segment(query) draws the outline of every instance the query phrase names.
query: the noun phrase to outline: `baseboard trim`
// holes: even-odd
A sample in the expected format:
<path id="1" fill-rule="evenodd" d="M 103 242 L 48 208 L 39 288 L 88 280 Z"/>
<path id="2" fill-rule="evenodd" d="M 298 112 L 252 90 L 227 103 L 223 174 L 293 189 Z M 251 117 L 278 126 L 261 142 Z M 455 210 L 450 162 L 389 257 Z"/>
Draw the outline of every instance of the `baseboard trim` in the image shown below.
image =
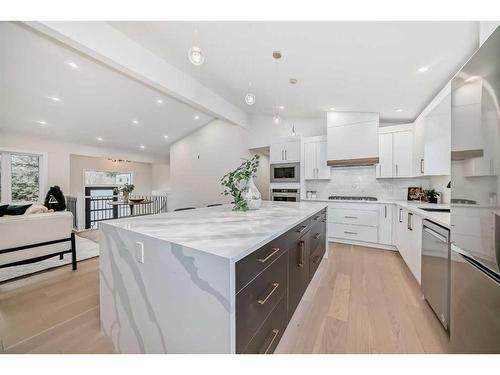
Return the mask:
<path id="1" fill-rule="evenodd" d="M 357 241 L 338 238 L 334 238 L 330 237 L 328 238 L 329 242 L 334 242 L 346 244 L 362 246 L 380 249 L 393 251 L 397 251 L 396 247 L 392 245 L 387 245 L 375 243 L 361 241 Z"/>

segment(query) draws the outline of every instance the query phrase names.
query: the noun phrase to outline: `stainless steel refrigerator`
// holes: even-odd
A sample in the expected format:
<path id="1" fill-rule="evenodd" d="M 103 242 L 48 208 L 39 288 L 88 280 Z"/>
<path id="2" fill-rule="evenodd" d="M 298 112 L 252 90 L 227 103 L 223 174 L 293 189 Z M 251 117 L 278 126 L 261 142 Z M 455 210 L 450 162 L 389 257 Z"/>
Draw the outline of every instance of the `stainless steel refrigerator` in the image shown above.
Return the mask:
<path id="1" fill-rule="evenodd" d="M 451 266 L 450 335 L 452 351 L 458 353 L 500 353 L 500 164 L 500 27 L 493 33 L 453 79 L 451 87 L 452 123 L 451 135 L 452 143 L 451 218 Z"/>

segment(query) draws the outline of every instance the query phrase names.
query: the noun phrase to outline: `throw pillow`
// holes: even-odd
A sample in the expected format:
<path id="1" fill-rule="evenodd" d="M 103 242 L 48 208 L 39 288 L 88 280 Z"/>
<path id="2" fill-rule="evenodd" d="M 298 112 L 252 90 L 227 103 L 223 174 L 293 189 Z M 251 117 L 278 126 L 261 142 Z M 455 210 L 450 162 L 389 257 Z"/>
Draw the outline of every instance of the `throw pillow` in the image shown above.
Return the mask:
<path id="1" fill-rule="evenodd" d="M 25 212 L 24 215 L 37 214 L 43 213 L 47 213 L 49 212 L 48 208 L 43 205 L 38 204 L 34 204 L 28 208 Z"/>
<path id="2" fill-rule="evenodd" d="M 7 209 L 6 210 L 5 215 L 12 215 L 10 216 L 19 215 L 23 215 L 25 212 L 32 204 L 28 204 L 26 205 L 8 205 Z"/>
<path id="3" fill-rule="evenodd" d="M 8 205 L 0 205 L 0 217 L 4 216 L 6 213 Z"/>

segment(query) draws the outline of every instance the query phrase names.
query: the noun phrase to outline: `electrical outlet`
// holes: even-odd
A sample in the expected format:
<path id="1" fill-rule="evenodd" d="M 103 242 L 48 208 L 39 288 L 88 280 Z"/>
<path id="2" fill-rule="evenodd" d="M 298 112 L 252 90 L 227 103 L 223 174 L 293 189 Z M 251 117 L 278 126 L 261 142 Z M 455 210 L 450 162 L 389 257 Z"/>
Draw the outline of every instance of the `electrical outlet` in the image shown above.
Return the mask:
<path id="1" fill-rule="evenodd" d="M 136 260 L 140 263 L 144 263 L 144 244 L 141 242 L 136 242 Z"/>

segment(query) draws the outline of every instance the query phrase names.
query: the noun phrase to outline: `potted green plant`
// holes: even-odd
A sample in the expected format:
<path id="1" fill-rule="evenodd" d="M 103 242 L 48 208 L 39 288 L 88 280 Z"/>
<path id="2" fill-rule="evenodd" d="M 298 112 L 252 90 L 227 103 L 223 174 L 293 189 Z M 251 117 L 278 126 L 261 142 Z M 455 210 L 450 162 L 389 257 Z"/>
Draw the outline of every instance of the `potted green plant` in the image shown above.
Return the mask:
<path id="1" fill-rule="evenodd" d="M 129 195 L 134 189 L 136 187 L 132 184 L 129 184 L 127 183 L 123 185 L 120 190 L 123 194 L 123 201 L 128 203 Z"/>
<path id="2" fill-rule="evenodd" d="M 253 180 L 259 164 L 259 155 L 255 154 L 251 159 L 244 159 L 243 163 L 235 170 L 224 175 L 221 180 L 221 184 L 226 189 L 221 193 L 224 195 L 231 195 L 233 199 L 233 210 L 247 211 L 249 209 L 255 209 L 259 208 L 262 200 L 260 193 L 255 186 Z"/>
<path id="3" fill-rule="evenodd" d="M 434 190 L 436 189 L 428 189 L 430 190 L 425 190 L 423 191 L 424 195 L 426 201 L 430 203 L 437 203 L 438 201 L 438 196 L 440 196 L 440 193 L 436 191 Z"/>

